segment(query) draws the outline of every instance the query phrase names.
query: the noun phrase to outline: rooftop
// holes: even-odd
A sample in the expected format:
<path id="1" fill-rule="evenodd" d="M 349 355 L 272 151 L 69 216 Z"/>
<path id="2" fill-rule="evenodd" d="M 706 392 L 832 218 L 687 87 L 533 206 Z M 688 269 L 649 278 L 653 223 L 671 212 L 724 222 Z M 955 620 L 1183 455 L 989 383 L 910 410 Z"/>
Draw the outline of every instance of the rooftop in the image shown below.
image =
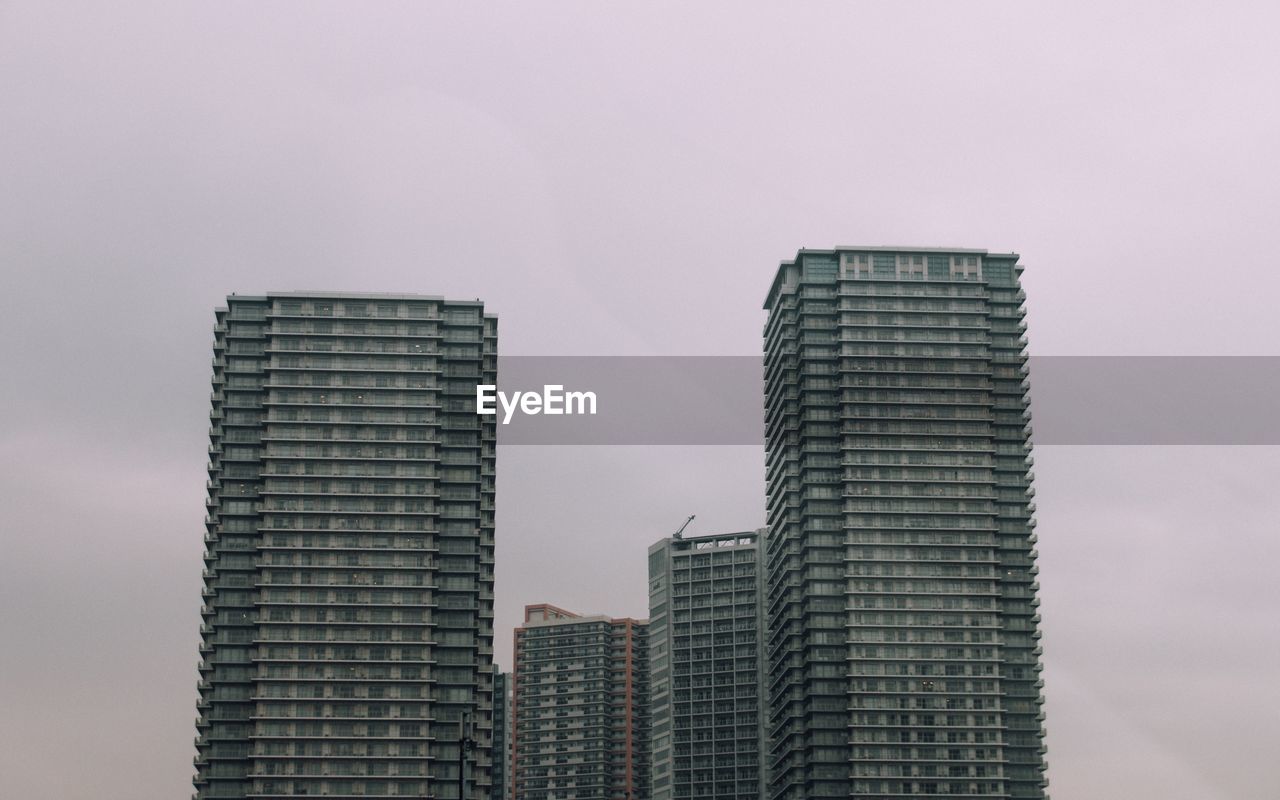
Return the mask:
<path id="1" fill-rule="evenodd" d="M 987 257 L 1019 259 L 1019 254 L 1011 252 L 1006 253 L 990 252 L 986 249 L 964 248 L 892 246 L 869 246 L 847 245 L 828 249 L 800 248 L 795 259 L 780 262 L 763 307 L 768 310 L 778 291 L 785 266 L 792 266 L 806 254 L 827 255 L 849 252 L 871 252 L 939 254 L 979 255 Z"/>

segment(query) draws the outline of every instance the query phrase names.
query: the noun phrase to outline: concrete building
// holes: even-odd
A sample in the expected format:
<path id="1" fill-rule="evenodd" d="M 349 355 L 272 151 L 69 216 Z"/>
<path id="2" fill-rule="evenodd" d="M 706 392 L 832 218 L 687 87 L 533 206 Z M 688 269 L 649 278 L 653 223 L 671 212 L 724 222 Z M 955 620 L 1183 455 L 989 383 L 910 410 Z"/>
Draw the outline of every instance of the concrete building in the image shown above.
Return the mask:
<path id="1" fill-rule="evenodd" d="M 764 796 L 765 722 L 763 652 L 763 529 L 754 531 L 661 540 L 649 548 L 650 654 L 652 793 L 654 800 L 757 800 Z"/>
<path id="2" fill-rule="evenodd" d="M 830 797 L 889 798 L 935 795 L 972 798 L 1043 798 L 1045 791 L 1041 688 L 1024 312 L 1018 256 L 975 250 L 852 247 L 803 251 L 780 267 L 765 302 L 766 424 L 768 507 L 767 567 L 771 759 L 770 796 L 782 800 Z"/>
<path id="3" fill-rule="evenodd" d="M 511 738 L 512 712 L 511 673 L 502 671 L 495 666 L 494 671 L 494 695 L 493 756 L 492 800 L 509 800 L 512 796 L 511 765 Z"/>
<path id="4" fill-rule="evenodd" d="M 475 385 L 495 382 L 497 321 L 480 304 L 427 296 L 293 293 L 229 297 L 215 321 L 202 636 L 194 786 L 196 798 L 361 797 L 373 795 L 488 799 L 491 773 L 495 422 L 474 412 Z"/>
<path id="5" fill-rule="evenodd" d="M 584 617 L 548 604 L 525 606 L 525 623 L 514 631 L 513 712 L 513 792 L 516 800 L 649 800 L 648 646 L 646 621 L 595 616 Z"/>

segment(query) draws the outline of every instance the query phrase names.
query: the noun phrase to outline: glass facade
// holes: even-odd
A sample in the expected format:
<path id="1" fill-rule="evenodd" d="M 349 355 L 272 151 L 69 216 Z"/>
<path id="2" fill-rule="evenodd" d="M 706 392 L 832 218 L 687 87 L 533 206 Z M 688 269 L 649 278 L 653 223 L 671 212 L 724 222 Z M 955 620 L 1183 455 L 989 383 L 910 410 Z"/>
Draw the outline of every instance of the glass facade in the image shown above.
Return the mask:
<path id="1" fill-rule="evenodd" d="M 770 797 L 792 800 L 820 797 L 896 798 L 930 795 L 975 798 L 1044 798 L 1045 792 L 1041 688 L 1024 313 L 1017 256 L 973 251 L 862 249 L 803 252 L 781 266 L 766 302 L 765 356 L 768 511 L 766 658 L 770 691 Z"/>
<path id="2" fill-rule="evenodd" d="M 344 296 L 286 294 L 232 298 L 216 313 L 197 747 L 195 797 L 490 797 L 492 689 L 495 421 L 475 415 L 475 385 L 496 382 L 496 323 L 479 302 L 453 302 L 426 296 Z"/>
<path id="3" fill-rule="evenodd" d="M 652 788 L 653 800 L 704 798 L 711 800 L 757 800 L 763 796 L 764 691 L 761 647 L 764 639 L 762 607 L 763 583 L 761 564 L 763 530 L 663 540 L 649 548 L 649 638 Z"/>

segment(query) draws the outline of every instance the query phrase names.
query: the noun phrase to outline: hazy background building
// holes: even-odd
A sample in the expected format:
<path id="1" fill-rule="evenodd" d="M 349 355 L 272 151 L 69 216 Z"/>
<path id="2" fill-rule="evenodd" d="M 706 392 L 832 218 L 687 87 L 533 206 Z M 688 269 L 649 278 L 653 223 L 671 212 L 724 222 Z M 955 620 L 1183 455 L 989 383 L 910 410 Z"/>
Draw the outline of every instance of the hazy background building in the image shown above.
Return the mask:
<path id="1" fill-rule="evenodd" d="M 763 529 L 754 531 L 662 539 L 649 548 L 649 624 L 652 791 L 653 800 L 683 800 L 694 797 L 715 800 L 751 800 L 764 796 L 765 688 L 762 664 L 763 630 Z"/>
<path id="2" fill-rule="evenodd" d="M 430 296 L 295 294 L 228 297 L 227 308 L 216 310 L 199 703 L 195 788 L 199 798 L 239 797 L 407 795 L 458 798 L 461 779 L 470 782 L 466 797 L 489 798 L 492 667 L 495 430 L 493 420 L 474 413 L 475 384 L 494 382 L 497 321 L 477 302 L 453 302 Z M 465 776 L 460 773 L 460 734 L 465 723 L 473 743 Z"/>
<path id="3" fill-rule="evenodd" d="M 773 798 L 948 796 L 1038 798 L 1045 794 L 1034 542 L 1023 313 L 1017 256 L 976 250 L 839 248 L 825 251 L 805 250 L 781 265 L 764 304 L 769 313 L 765 331 L 768 520 L 767 561 L 772 751 L 770 785 Z"/>
<path id="4" fill-rule="evenodd" d="M 514 655 L 512 715 L 514 792 L 515 800 L 648 800 L 649 790 L 648 642 L 646 621 L 628 618 L 586 617 L 549 605 L 526 605 L 524 625 L 514 630 Z"/>

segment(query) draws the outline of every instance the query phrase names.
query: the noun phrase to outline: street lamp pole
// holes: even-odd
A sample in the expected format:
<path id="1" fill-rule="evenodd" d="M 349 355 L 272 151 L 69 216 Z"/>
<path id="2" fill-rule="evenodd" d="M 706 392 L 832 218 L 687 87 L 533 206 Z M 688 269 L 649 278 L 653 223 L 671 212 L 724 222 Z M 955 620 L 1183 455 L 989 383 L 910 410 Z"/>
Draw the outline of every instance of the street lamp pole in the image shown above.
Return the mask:
<path id="1" fill-rule="evenodd" d="M 467 800 L 466 790 L 467 786 L 466 779 L 466 766 L 468 757 L 474 748 L 475 742 L 471 736 L 470 725 L 470 716 L 468 712 L 463 712 L 460 719 L 459 753 L 458 760 L 459 774 L 458 778 L 459 794 L 459 800 Z"/>

